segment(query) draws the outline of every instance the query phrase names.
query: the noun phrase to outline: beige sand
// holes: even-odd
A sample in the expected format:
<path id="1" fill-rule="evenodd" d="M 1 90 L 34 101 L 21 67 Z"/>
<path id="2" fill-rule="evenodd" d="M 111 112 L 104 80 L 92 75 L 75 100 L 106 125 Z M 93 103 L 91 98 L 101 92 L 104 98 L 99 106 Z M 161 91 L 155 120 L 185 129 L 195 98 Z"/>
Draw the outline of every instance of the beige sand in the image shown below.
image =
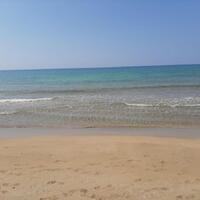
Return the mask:
<path id="1" fill-rule="evenodd" d="M 65 199 L 69 200 L 90 199 L 102 200 L 106 199 L 113 200 L 123 199 L 138 200 L 171 200 L 175 199 L 182 200 L 200 200 L 200 140 L 188 139 L 175 139 L 144 137 L 128 136 L 58 136 L 56 137 L 50 136 L 43 137 L 14 139 L 0 139 L 0 200 L 61 200 Z"/>

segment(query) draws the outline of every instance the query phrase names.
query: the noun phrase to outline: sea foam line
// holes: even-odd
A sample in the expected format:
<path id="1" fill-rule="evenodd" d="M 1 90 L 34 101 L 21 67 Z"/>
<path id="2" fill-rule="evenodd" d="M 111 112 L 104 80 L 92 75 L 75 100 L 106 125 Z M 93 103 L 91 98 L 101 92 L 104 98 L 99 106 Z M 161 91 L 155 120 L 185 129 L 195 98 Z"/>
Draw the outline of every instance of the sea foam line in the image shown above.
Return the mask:
<path id="1" fill-rule="evenodd" d="M 198 104 L 150 104 L 134 103 L 122 103 L 127 106 L 140 107 L 162 107 L 162 106 L 175 108 L 178 107 L 200 107 L 200 104 L 196 103 Z"/>
<path id="2" fill-rule="evenodd" d="M 10 115 L 18 113 L 16 111 L 10 112 L 6 111 L 4 112 L 0 112 L 0 115 Z"/>
<path id="3" fill-rule="evenodd" d="M 140 107 L 152 107 L 153 105 L 148 104 L 144 104 L 130 103 L 123 103 L 127 106 L 131 106 Z"/>
<path id="4" fill-rule="evenodd" d="M 42 98 L 28 99 L 19 99 L 16 98 L 12 99 L 0 99 L 0 103 L 18 103 L 29 102 L 44 101 L 49 101 L 55 99 L 53 98 Z"/>

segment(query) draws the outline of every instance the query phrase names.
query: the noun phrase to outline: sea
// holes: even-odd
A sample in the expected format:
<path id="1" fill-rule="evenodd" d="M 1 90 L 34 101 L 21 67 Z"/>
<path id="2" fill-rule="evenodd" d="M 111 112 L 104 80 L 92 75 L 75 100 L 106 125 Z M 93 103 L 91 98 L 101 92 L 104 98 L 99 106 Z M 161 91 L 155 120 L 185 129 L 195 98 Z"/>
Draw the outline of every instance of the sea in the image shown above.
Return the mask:
<path id="1" fill-rule="evenodd" d="M 67 69 L 16 70 L 8 70 L 0 71 L 0 128 L 9 128 L 40 127 L 53 128 L 62 127 L 127 127 L 200 127 L 200 65 L 172 65 L 168 66 L 151 66 L 129 67 L 95 68 Z"/>

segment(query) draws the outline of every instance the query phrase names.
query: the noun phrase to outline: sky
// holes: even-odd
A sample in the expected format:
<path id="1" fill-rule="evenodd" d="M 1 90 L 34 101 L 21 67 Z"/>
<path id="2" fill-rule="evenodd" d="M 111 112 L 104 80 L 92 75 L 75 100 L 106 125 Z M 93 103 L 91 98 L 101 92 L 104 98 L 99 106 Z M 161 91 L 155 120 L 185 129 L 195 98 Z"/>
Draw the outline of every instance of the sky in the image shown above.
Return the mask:
<path id="1" fill-rule="evenodd" d="M 0 0 L 0 69 L 34 68 L 91 67 L 156 65 L 175 64 L 195 64 L 200 63 L 200 0 L 169 0 L 165 1 L 161 0 Z"/>

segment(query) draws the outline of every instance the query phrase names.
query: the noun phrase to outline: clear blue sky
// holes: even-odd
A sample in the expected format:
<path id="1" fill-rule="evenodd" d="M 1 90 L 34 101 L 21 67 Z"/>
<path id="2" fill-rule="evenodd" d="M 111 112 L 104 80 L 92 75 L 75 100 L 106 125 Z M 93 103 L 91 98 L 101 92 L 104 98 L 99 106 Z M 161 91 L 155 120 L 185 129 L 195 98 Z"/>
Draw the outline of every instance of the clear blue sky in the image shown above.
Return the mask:
<path id="1" fill-rule="evenodd" d="M 117 66 L 138 65 L 200 63 L 200 0 L 92 0 L 0 0 L 0 69 L 19 68 L 33 68 L 80 67 Z"/>

